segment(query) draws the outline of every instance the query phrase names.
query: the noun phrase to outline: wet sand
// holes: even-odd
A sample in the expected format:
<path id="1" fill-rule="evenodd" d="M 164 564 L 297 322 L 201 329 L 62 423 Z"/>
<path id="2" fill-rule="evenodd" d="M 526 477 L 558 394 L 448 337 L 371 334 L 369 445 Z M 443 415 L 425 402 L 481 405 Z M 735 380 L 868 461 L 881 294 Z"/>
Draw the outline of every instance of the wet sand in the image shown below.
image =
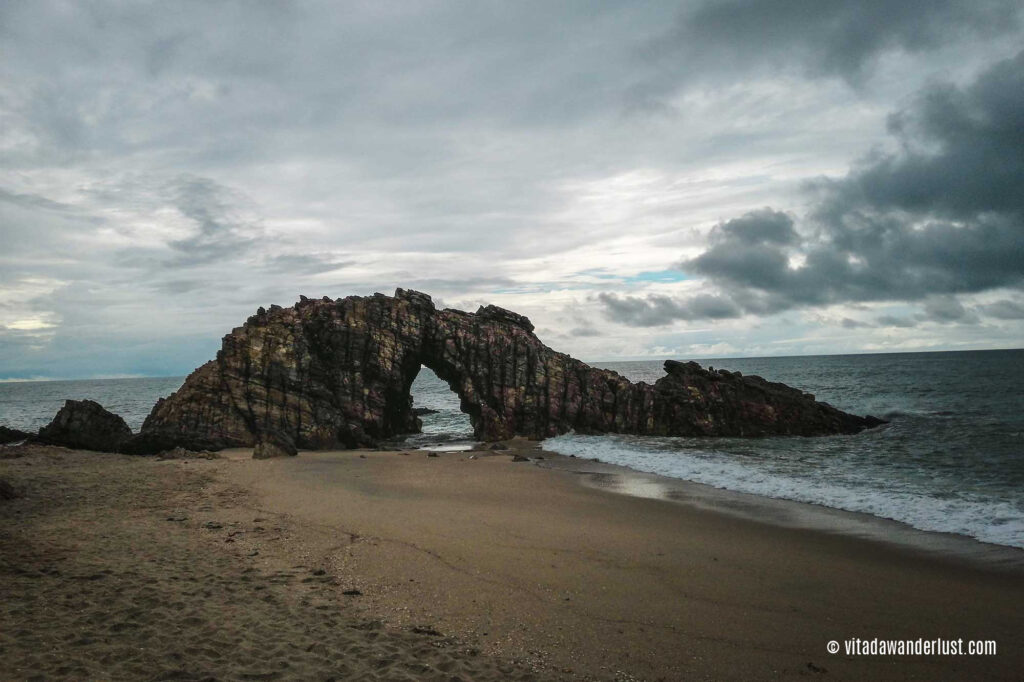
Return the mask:
<path id="1" fill-rule="evenodd" d="M 1019 679 L 1024 665 L 1024 573 L 1017 562 L 992 562 L 961 555 L 946 560 L 935 551 L 793 525 L 715 510 L 702 503 L 631 496 L 580 481 L 595 479 L 524 442 L 520 454 L 545 460 L 514 462 L 511 454 L 491 451 L 446 453 L 361 451 L 302 453 L 295 459 L 253 461 L 246 451 L 225 452 L 225 459 L 165 461 L 41 448 L 23 458 L 0 460 L 0 474 L 28 492 L 22 499 L 0 503 L 0 578 L 5 595 L 13 595 L 0 623 L 0 665 L 25 680 L 32 671 L 70 679 L 256 679 L 667 679 Z M 829 639 L 992 639 L 1000 649 L 995 657 L 850 657 L 825 651 Z"/>

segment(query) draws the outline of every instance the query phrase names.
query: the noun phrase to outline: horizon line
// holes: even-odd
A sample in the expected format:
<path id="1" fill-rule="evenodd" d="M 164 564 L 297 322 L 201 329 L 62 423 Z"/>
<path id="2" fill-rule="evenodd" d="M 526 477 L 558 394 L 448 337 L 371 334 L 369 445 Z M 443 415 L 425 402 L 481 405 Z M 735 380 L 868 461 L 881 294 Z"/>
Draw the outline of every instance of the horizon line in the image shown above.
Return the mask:
<path id="1" fill-rule="evenodd" d="M 1021 351 L 1024 347 L 1007 347 L 1005 348 L 978 348 L 931 350 L 885 350 L 837 353 L 827 353 L 780 355 L 701 356 L 690 356 L 683 358 L 676 356 L 631 356 L 608 359 L 592 360 L 579 360 L 591 365 L 610 364 L 621 362 L 662 362 L 666 360 L 743 360 L 855 356 L 868 355 L 908 355 L 912 354 Z M 28 377 L 0 377 L 0 384 L 35 383 L 66 381 L 87 381 L 186 378 L 196 367 L 181 374 L 158 375 L 148 374 L 104 374 L 88 376 L 69 377 L 65 376 L 53 377 L 35 375 Z"/>

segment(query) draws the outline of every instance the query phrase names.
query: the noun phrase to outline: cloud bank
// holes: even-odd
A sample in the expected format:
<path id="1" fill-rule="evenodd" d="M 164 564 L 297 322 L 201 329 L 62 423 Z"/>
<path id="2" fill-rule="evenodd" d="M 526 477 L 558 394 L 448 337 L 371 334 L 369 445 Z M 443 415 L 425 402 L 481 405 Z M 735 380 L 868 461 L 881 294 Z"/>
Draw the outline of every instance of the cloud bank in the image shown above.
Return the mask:
<path id="1" fill-rule="evenodd" d="M 724 292 L 719 296 L 702 295 L 676 300 L 658 296 L 624 298 L 609 294 L 600 296 L 609 316 L 616 321 L 644 326 L 661 321 L 706 319 L 720 312 L 722 317 L 773 314 L 804 307 L 882 301 L 914 301 L 934 299 L 923 308 L 931 320 L 945 321 L 973 319 L 955 299 L 934 297 L 1018 288 L 1024 283 L 1024 51 L 987 69 L 969 86 L 934 85 L 919 93 L 911 106 L 888 117 L 894 152 L 877 151 L 858 161 L 843 179 L 811 181 L 806 188 L 815 198 L 800 231 L 792 215 L 770 209 L 755 210 L 717 225 L 710 233 L 708 249 L 675 265 L 679 270 L 702 277 Z M 982 310 L 1011 315 L 1017 304 L 1007 301 Z M 708 299 L 717 303 L 709 313 Z"/>
<path id="2" fill-rule="evenodd" d="M 262 304 L 291 304 L 301 295 L 334 297 L 416 287 L 460 309 L 491 302 L 529 314 L 550 344 L 589 360 L 631 357 L 809 353 L 1018 345 L 1024 334 L 1021 263 L 1021 9 L 1019 1 L 942 0 L 914 5 L 879 1 L 695 0 L 684 2 L 347 2 L 71 3 L 42 0 L 0 5 L 0 378 L 183 374 L 214 355 L 220 336 Z"/>

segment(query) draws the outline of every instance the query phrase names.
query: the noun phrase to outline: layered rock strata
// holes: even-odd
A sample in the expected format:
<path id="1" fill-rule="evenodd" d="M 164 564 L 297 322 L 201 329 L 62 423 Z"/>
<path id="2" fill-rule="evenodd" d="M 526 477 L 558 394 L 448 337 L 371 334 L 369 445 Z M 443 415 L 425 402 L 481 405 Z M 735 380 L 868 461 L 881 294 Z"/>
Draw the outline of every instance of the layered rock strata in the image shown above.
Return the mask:
<path id="1" fill-rule="evenodd" d="M 419 430 L 420 422 L 413 409 L 410 387 L 422 365 L 430 368 L 459 396 L 461 409 L 469 415 L 477 439 L 493 442 L 519 435 L 537 439 L 569 432 L 696 436 L 818 435 L 855 432 L 881 422 L 844 413 L 793 388 L 736 373 L 707 371 L 694 363 L 666 362 L 667 375 L 653 384 L 633 383 L 613 371 L 594 368 L 542 344 L 528 318 L 495 306 L 483 306 L 474 314 L 451 309 L 437 310 L 427 294 L 398 289 L 393 297 L 382 295 L 314 300 L 303 297 L 294 307 L 262 309 L 225 337 L 216 358 L 194 371 L 175 394 L 158 402 L 138 435 L 123 449 L 143 454 L 180 446 L 195 450 L 268 443 L 277 454 L 291 453 L 291 447 L 315 449 L 377 446 L 381 440 Z"/>

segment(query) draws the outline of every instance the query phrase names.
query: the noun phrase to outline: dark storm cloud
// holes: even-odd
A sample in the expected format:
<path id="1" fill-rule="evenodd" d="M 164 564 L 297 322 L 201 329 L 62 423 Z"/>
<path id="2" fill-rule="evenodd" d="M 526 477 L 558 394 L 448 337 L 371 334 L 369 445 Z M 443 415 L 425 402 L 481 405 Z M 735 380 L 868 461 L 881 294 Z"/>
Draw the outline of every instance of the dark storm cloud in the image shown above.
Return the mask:
<path id="1" fill-rule="evenodd" d="M 903 153 L 867 159 L 844 180 L 821 188 L 829 195 L 819 211 L 825 219 L 838 219 L 859 208 L 921 212 L 950 219 L 971 219 L 982 213 L 1009 214 L 1019 217 L 1024 207 L 1024 58 L 1023 51 L 1015 57 L 995 64 L 968 87 L 934 86 L 926 90 L 911 108 L 889 117 L 889 129 L 904 149 Z"/>
<path id="2" fill-rule="evenodd" d="M 705 276 L 745 313 L 766 314 L 807 306 L 890 300 L 915 301 L 939 295 L 967 294 L 1024 284 L 1024 52 L 990 67 L 969 87 L 933 86 L 922 93 L 911 107 L 890 118 L 889 128 L 898 143 L 899 152 L 874 153 L 859 163 L 843 179 L 809 184 L 817 200 L 800 241 L 790 216 L 765 208 L 721 224 L 712 231 L 708 250 L 676 265 L 685 273 Z M 620 299 L 601 297 L 610 319 L 640 326 L 705 317 L 694 305 L 699 300 L 633 299 L 625 309 Z M 959 303 L 947 298 L 926 304 L 925 318 L 938 322 L 972 319 Z"/>
<path id="3" fill-rule="evenodd" d="M 1020 3 L 1016 0 L 931 0 L 921 3 L 886 0 L 714 0 L 682 12 L 672 32 L 653 45 L 653 51 L 710 69 L 791 66 L 811 75 L 837 75 L 848 80 L 859 80 L 876 57 L 888 51 L 923 52 L 939 48 L 961 39 L 989 38 L 1015 31 L 1020 21 Z"/>
<path id="4" fill-rule="evenodd" d="M 793 227 L 793 220 L 786 214 L 768 209 L 761 209 L 719 225 L 711 231 L 711 247 L 697 258 L 683 263 L 678 266 L 685 271 L 726 280 L 736 285 L 764 290 L 774 290 L 784 287 L 788 271 L 788 247 L 798 239 Z"/>

